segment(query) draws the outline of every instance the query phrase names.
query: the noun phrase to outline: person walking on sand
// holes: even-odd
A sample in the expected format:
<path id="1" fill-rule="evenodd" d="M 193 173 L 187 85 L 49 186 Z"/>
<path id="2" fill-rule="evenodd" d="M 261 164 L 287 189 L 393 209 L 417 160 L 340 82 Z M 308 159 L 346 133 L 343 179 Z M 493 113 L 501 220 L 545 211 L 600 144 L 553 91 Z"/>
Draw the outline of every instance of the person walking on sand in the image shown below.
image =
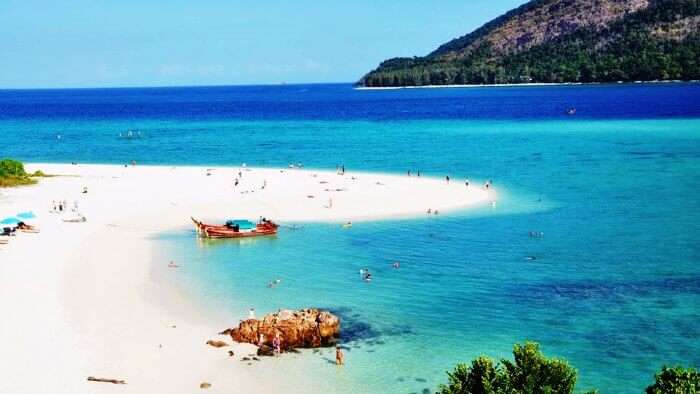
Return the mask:
<path id="1" fill-rule="evenodd" d="M 336 365 L 337 365 L 341 366 L 344 365 L 344 354 L 340 346 L 336 346 Z"/>
<path id="2" fill-rule="evenodd" d="M 262 333 L 261 332 L 259 336 L 258 347 L 262 347 L 265 343 L 265 335 Z"/>

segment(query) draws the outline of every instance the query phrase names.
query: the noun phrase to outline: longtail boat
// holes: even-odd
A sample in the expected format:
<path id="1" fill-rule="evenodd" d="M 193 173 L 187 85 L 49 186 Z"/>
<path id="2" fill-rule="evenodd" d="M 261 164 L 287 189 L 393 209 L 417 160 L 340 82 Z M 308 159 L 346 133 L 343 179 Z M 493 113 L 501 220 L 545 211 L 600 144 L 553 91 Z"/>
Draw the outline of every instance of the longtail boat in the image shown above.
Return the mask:
<path id="1" fill-rule="evenodd" d="M 256 224 L 247 220 L 229 220 L 223 225 L 214 225 L 206 224 L 195 219 L 191 218 L 195 225 L 197 231 L 200 236 L 208 238 L 242 238 L 251 237 L 272 235 L 276 234 L 279 226 L 270 220 L 262 219 Z"/>

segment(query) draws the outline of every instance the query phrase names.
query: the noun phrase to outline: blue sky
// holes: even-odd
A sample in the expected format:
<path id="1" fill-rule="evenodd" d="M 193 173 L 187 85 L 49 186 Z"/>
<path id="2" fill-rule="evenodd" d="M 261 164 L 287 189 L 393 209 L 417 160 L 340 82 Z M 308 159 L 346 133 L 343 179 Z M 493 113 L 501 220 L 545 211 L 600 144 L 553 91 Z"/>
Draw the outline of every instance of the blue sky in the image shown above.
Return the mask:
<path id="1" fill-rule="evenodd" d="M 119 86 L 165 86 L 329 82 L 353 82 L 388 57 L 424 55 L 446 41 L 469 32 L 497 16 L 525 2 L 521 0 L 358 0 L 342 2 L 296 0 L 292 1 L 266 1 L 206 0 L 194 1 L 78 0 L 68 1 L 0 0 L 0 88 L 108 87 Z"/>

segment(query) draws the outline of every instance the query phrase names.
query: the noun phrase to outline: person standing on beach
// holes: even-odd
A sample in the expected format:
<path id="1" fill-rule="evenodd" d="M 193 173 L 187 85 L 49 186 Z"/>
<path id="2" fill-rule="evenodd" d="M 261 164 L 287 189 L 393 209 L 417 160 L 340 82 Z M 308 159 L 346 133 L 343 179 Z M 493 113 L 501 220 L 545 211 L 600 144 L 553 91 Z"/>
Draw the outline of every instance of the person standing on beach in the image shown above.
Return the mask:
<path id="1" fill-rule="evenodd" d="M 469 179 L 466 179 L 465 184 L 466 187 L 469 187 Z"/>
<path id="2" fill-rule="evenodd" d="M 338 366 L 344 365 L 344 354 L 340 346 L 336 346 L 336 365 L 340 365 Z"/>
<path id="3" fill-rule="evenodd" d="M 276 333 L 275 337 L 273 340 L 273 349 L 276 355 L 279 355 L 281 352 L 281 343 L 280 334 L 278 333 Z"/>
<path id="4" fill-rule="evenodd" d="M 448 176 L 446 176 L 446 182 L 449 183 L 450 179 L 450 177 Z"/>
<path id="5" fill-rule="evenodd" d="M 254 321 L 255 317 L 255 312 L 254 308 L 250 308 L 249 311 L 248 315 L 248 319 L 253 319 Z"/>

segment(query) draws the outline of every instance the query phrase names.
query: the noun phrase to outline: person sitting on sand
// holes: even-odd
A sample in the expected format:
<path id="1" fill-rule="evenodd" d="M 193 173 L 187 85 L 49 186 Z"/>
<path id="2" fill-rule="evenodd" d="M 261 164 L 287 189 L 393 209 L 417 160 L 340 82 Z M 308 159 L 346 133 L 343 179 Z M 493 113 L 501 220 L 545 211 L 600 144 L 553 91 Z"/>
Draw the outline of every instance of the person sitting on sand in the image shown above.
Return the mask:
<path id="1" fill-rule="evenodd" d="M 340 346 L 336 346 L 336 365 L 344 365 L 344 354 Z"/>
<path id="2" fill-rule="evenodd" d="M 175 262 L 171 260 L 168 264 L 168 267 L 171 268 L 177 268 L 179 267 Z"/>
<path id="3" fill-rule="evenodd" d="M 21 221 L 17 223 L 17 229 L 22 230 L 35 230 L 37 229 L 33 226 L 25 223 L 26 222 Z"/>

